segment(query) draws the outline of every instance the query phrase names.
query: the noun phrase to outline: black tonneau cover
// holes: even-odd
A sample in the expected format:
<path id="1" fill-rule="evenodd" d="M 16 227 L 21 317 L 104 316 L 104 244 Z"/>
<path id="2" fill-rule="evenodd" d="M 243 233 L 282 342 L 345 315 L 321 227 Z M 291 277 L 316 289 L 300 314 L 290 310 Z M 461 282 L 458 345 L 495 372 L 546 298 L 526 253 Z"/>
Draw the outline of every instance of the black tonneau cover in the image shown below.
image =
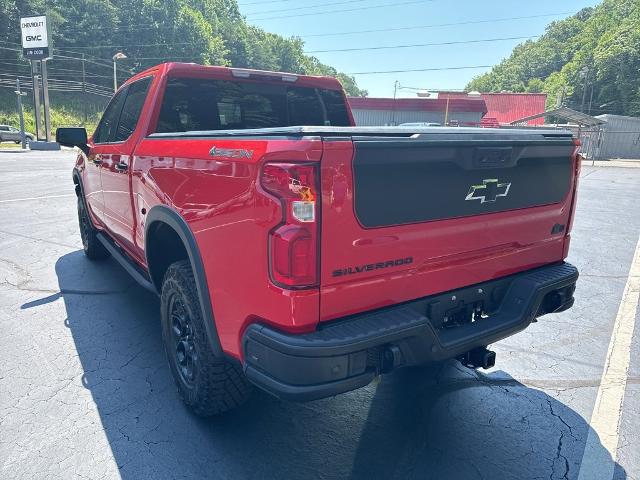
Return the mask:
<path id="1" fill-rule="evenodd" d="M 547 128 L 506 128 L 440 127 L 345 127 L 320 126 L 293 126 L 289 127 L 234 130 L 218 130 L 157 133 L 151 134 L 149 138 L 218 138 L 241 137 L 286 137 L 290 138 L 309 137 L 346 137 L 356 140 L 410 139 L 418 141 L 422 140 L 465 141 L 489 141 L 532 142 L 541 141 L 546 142 L 559 140 L 564 143 L 572 138 L 572 133 L 567 130 Z"/>

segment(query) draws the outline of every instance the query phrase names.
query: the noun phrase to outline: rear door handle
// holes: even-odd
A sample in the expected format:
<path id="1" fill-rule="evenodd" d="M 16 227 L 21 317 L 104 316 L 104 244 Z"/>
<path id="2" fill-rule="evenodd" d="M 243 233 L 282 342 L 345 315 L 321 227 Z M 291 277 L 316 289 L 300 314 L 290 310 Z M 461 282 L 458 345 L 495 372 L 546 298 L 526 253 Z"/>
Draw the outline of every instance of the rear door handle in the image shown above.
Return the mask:
<path id="1" fill-rule="evenodd" d="M 128 169 L 128 165 L 122 161 L 115 165 L 115 168 L 119 171 L 125 171 Z"/>
<path id="2" fill-rule="evenodd" d="M 95 165 L 101 165 L 103 162 L 102 157 L 99 155 L 95 155 L 92 161 L 94 164 Z"/>

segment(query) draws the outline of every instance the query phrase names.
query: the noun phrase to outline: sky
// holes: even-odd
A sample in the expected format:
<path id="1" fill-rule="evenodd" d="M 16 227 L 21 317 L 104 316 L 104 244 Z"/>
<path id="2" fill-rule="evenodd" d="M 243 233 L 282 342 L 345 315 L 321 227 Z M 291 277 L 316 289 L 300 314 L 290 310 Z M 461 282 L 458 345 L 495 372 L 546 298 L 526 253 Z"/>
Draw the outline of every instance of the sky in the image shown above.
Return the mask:
<path id="1" fill-rule="evenodd" d="M 508 56 L 515 46 L 530 37 L 542 35 L 550 22 L 564 18 L 584 8 L 598 4 L 598 0 L 488 0 L 484 2 L 469 0 L 324 0 L 239 0 L 240 9 L 248 22 L 284 36 L 299 36 L 305 41 L 305 51 L 343 72 L 353 74 L 361 88 L 367 89 L 371 97 L 392 97 L 396 80 L 402 88 L 398 92 L 399 97 L 415 97 L 415 90 L 463 89 L 471 78 L 491 69 L 486 67 L 451 70 L 372 74 L 358 73 L 395 70 L 432 69 L 447 67 L 470 67 L 495 65 Z M 334 50 L 422 44 L 440 44 L 404 48 L 339 51 Z M 355 31 L 389 29 L 402 29 L 394 31 L 341 34 Z M 488 42 L 475 42 L 478 40 L 493 40 Z M 486 21 L 482 23 L 460 23 Z"/>

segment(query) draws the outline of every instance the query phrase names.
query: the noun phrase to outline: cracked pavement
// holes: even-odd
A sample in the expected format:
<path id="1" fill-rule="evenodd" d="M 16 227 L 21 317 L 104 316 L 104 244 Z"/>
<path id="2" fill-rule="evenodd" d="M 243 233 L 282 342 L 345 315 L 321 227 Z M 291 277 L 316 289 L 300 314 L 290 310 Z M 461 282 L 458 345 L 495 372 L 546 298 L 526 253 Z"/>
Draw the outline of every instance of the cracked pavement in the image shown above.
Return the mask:
<path id="1" fill-rule="evenodd" d="M 495 369 L 473 372 L 453 362 L 438 366 L 400 370 L 356 392 L 306 404 L 286 403 L 257 391 L 246 406 L 217 419 L 204 420 L 191 415 L 179 401 L 161 346 L 157 299 L 134 283 L 113 260 L 93 264 L 82 255 L 71 175 L 73 152 L 0 153 L 0 326 L 5 334 L 0 337 L 0 478 L 15 479 L 172 479 L 179 478 L 252 479 L 272 478 L 353 479 L 577 479 L 613 324 L 640 229 L 637 195 L 640 190 L 640 168 L 584 167 L 570 259 L 581 271 L 574 309 L 542 319 L 527 330 L 492 346 L 498 355 Z M 640 330 L 635 330 L 614 479 L 640 479 Z"/>

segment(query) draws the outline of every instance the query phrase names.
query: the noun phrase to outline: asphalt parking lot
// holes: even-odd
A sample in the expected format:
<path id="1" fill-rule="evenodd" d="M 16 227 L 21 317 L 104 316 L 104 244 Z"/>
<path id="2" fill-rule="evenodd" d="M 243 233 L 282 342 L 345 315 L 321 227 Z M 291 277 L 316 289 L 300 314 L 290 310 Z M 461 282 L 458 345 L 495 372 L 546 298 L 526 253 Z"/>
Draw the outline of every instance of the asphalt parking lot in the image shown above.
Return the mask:
<path id="1" fill-rule="evenodd" d="M 82 255 L 71 176 L 74 153 L 66 152 L 0 153 L 0 479 L 78 478 L 169 479 L 179 478 L 458 479 L 640 479 L 640 327 L 631 332 L 628 373 L 608 354 L 613 336 L 614 352 L 620 352 L 618 321 L 626 298 L 626 326 L 638 324 L 639 310 L 627 303 L 640 281 L 640 276 L 628 277 L 640 235 L 640 168 L 583 167 L 570 261 L 581 270 L 574 309 L 542 319 L 527 330 L 496 345 L 497 366 L 488 372 L 473 372 L 453 362 L 434 368 L 400 370 L 359 391 L 307 404 L 286 403 L 257 391 L 248 405 L 220 418 L 204 420 L 191 415 L 179 401 L 161 346 L 157 299 L 134 283 L 113 260 L 93 264 Z M 621 392 L 624 406 L 599 412 L 595 405 L 609 405 L 607 392 Z M 606 364 L 618 375 L 601 389 Z"/>

